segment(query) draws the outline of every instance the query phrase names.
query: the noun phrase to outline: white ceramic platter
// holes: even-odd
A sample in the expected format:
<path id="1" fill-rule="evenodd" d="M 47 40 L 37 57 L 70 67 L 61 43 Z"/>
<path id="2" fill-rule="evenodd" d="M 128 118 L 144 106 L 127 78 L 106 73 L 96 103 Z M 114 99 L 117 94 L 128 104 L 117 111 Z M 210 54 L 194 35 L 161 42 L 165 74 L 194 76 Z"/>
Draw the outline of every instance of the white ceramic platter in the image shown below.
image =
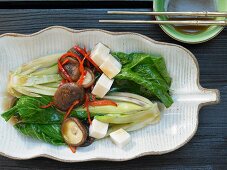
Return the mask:
<path id="1" fill-rule="evenodd" d="M 67 146 L 58 147 L 26 137 L 17 132 L 11 124 L 7 123 L 0 117 L 0 152 L 2 155 L 16 159 L 28 159 L 36 157 L 47 157 L 61 161 L 70 162 L 76 162 L 94 160 L 103 160 L 122 161 L 131 159 L 145 155 L 154 155 L 166 153 L 173 151 L 187 143 L 196 132 L 198 125 L 198 119 L 199 109 L 205 105 L 219 102 L 219 94 L 218 90 L 204 89 L 199 84 L 199 71 L 198 64 L 193 54 L 186 49 L 177 45 L 158 42 L 139 34 L 133 33 L 114 33 L 101 30 L 89 29 L 91 30 L 73 30 L 68 28 L 55 26 L 43 30 L 37 33 L 31 35 L 11 34 L 5 34 L 0 36 L 0 89 L 1 95 L 0 100 L 2 104 L 6 100 L 5 93 L 7 81 L 7 76 L 9 71 L 33 59 L 53 53 L 64 52 L 77 43 L 82 46 L 86 45 L 88 49 L 93 47 L 96 43 L 101 42 L 109 46 L 113 51 L 132 52 L 142 52 L 162 55 L 165 59 L 169 73 L 173 79 L 171 88 L 173 94 L 174 104 L 168 109 L 163 110 L 161 120 L 159 124 L 149 126 L 138 131 L 131 133 L 132 141 L 128 146 L 123 149 L 117 148 L 108 138 L 95 142 L 91 146 L 83 148 L 79 148 L 74 155 Z M 3 105 L 1 105 L 0 112 L 4 111 Z"/>

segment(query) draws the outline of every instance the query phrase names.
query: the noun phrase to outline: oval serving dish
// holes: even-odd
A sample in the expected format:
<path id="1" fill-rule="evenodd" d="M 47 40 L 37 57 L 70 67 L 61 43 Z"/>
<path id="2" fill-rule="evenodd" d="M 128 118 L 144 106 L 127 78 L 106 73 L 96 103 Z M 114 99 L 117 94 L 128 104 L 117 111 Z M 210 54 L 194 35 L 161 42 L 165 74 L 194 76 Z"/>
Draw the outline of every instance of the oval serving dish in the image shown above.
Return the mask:
<path id="1" fill-rule="evenodd" d="M 1 95 L 0 98 L 1 103 L 0 110 L 1 114 L 4 110 L 3 102 L 7 99 L 6 90 L 7 80 L 9 71 L 22 64 L 39 57 L 54 53 L 63 52 L 75 44 L 84 45 L 89 49 L 99 42 L 106 44 L 114 51 L 131 52 L 142 52 L 155 54 L 163 56 L 166 62 L 167 68 L 172 78 L 173 78 L 171 87 L 174 104 L 168 109 L 163 109 L 160 123 L 153 125 L 131 133 L 132 137 L 132 141 L 128 146 L 123 149 L 118 148 L 108 139 L 103 139 L 85 148 L 79 148 L 74 155 L 66 146 L 58 147 L 28 138 L 18 133 L 11 124 L 7 123 L 0 117 L 0 131 L 1 137 L 0 144 L 0 153 L 5 156 L 16 159 L 28 159 L 36 157 L 46 157 L 65 162 L 77 162 L 93 160 L 101 160 L 122 161 L 131 159 L 145 155 L 154 155 L 167 153 L 173 151 L 187 143 L 194 135 L 198 126 L 198 118 L 199 110 L 202 106 L 210 104 L 218 103 L 219 99 L 219 94 L 218 90 L 206 89 L 202 88 L 199 83 L 199 71 L 198 64 L 193 54 L 186 49 L 180 46 L 156 41 L 142 35 L 134 33 L 114 33 L 101 30 L 92 29 L 88 30 L 75 30 L 63 27 L 56 26 L 47 28 L 31 35 L 11 34 L 4 34 L 0 36 L 0 59 L 1 63 L 0 72 L 1 73 L 0 80 L 1 81 L 0 88 Z"/>

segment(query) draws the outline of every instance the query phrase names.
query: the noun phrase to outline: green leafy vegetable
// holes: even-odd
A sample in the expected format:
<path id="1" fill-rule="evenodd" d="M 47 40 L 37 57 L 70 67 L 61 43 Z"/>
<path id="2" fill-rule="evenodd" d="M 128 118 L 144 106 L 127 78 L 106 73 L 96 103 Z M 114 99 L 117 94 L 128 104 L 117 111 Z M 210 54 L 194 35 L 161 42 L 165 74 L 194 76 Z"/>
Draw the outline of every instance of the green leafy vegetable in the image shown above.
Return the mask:
<path id="1" fill-rule="evenodd" d="M 157 98 L 161 100 L 166 107 L 170 107 L 173 102 L 172 98 L 169 94 L 171 79 L 167 71 L 164 60 L 162 57 L 154 56 L 149 54 L 139 53 L 123 54 L 125 53 L 113 53 L 114 56 L 119 59 L 123 66 L 121 72 L 114 78 L 119 81 L 118 82 L 114 87 L 121 89 L 123 83 L 120 81 L 126 81 L 133 82 L 132 87 L 135 89 L 130 90 L 139 94 L 143 93 L 141 89 L 143 89 L 143 91 L 149 91 L 145 94 L 150 97 L 156 96 Z M 140 89 L 140 90 L 139 92 L 138 89 Z"/>
<path id="2" fill-rule="evenodd" d="M 5 120 L 6 121 L 7 121 L 13 116 L 17 113 L 17 106 L 16 108 L 15 106 L 11 108 L 5 112 L 1 115 Z"/>
<path id="3" fill-rule="evenodd" d="M 157 97 L 152 93 L 144 87 L 138 84 L 133 81 L 129 80 L 122 80 L 118 79 L 116 80 L 115 78 L 115 80 L 112 87 L 111 86 L 110 92 L 128 92 L 138 94 L 144 95 L 143 96 L 153 100 L 157 100 Z M 129 85 L 130 83 L 130 87 Z"/>
<path id="4" fill-rule="evenodd" d="M 121 52 L 112 52 L 111 54 L 120 61 L 120 62 L 123 66 L 129 63 L 134 59 L 132 57 L 134 56 Z"/>
<path id="5" fill-rule="evenodd" d="M 151 66 L 155 67 L 161 75 L 165 80 L 168 85 L 172 84 L 171 83 L 171 79 L 167 70 L 165 63 L 164 58 L 160 56 L 155 56 L 150 54 L 142 53 L 132 53 L 128 54 L 120 52 L 115 52 L 111 54 L 118 59 L 121 63 L 123 66 L 130 63 L 131 66 L 140 64 L 144 63 L 147 64 L 151 64 Z"/>
<path id="6" fill-rule="evenodd" d="M 27 96 L 22 96 L 18 101 L 16 105 L 9 110 L 2 114 L 2 117 L 7 121 L 9 120 L 11 116 L 18 114 L 19 114 L 19 117 L 22 122 L 31 123 L 45 124 L 56 123 L 61 123 L 63 119 L 63 114 L 59 113 L 55 108 L 51 107 L 44 109 L 43 109 L 40 107 L 48 104 L 53 100 L 52 97 L 48 96 L 43 96 L 38 98 Z"/>
<path id="7" fill-rule="evenodd" d="M 48 143 L 50 143 L 54 145 L 64 145 L 65 143 L 62 137 L 61 132 L 61 128 L 60 124 L 51 124 L 47 125 L 37 124 L 19 123 L 13 126 L 22 133 L 27 136 L 28 136 L 44 141 Z"/>
<path id="8" fill-rule="evenodd" d="M 63 119 L 63 114 L 59 113 L 55 108 L 51 107 L 43 109 L 40 107 L 46 105 L 52 101 L 52 97 L 48 96 L 43 96 L 39 98 L 32 97 L 28 96 L 23 96 L 17 101 L 16 105 L 1 115 L 7 121 L 13 116 L 17 116 L 19 120 L 20 123 L 17 123 L 15 126 L 16 129 L 25 135 L 28 136 L 56 145 L 62 145 L 64 144 L 64 140 L 62 138 L 60 129 L 61 123 Z"/>

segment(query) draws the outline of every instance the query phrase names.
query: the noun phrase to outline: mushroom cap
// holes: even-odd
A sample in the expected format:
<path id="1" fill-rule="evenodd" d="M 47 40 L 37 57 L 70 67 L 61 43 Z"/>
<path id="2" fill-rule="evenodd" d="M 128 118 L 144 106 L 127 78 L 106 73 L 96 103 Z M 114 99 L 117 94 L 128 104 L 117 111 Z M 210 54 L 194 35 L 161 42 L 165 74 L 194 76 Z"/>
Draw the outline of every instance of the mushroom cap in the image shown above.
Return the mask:
<path id="1" fill-rule="evenodd" d="M 79 66 L 79 62 L 77 60 L 70 57 L 67 57 L 68 60 L 69 58 L 69 62 L 64 65 L 63 67 L 68 74 L 71 78 L 72 80 L 76 82 L 79 78 L 80 76 Z M 65 79 L 66 79 L 66 77 L 61 71 L 60 73 L 61 77 Z"/>
<path id="2" fill-rule="evenodd" d="M 54 97 L 54 101 L 56 108 L 62 111 L 67 111 L 73 103 L 74 101 L 78 100 L 80 101 L 80 105 L 84 100 L 84 91 L 83 87 L 78 86 L 76 83 L 65 83 L 59 87 L 55 93 Z"/>
<path id="3" fill-rule="evenodd" d="M 78 146 L 82 145 L 86 141 L 88 134 L 84 125 L 76 118 L 69 118 L 63 121 L 61 129 L 62 135 L 66 143 L 71 146 Z"/>

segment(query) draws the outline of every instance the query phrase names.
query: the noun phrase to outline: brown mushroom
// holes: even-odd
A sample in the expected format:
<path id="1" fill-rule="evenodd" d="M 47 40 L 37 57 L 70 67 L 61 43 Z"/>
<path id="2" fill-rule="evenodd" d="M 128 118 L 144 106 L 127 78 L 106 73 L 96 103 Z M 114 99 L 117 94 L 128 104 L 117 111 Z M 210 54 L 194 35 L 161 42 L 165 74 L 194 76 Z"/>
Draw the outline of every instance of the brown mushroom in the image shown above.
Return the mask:
<path id="1" fill-rule="evenodd" d="M 95 140 L 95 138 L 88 136 L 84 143 L 79 147 L 86 147 L 92 144 Z"/>
<path id="2" fill-rule="evenodd" d="M 84 80 L 82 84 L 83 87 L 86 88 L 90 87 L 94 82 L 95 81 L 95 77 L 93 72 L 88 68 L 85 68 L 85 69 L 87 72 Z"/>
<path id="3" fill-rule="evenodd" d="M 76 118 L 69 118 L 65 120 L 64 120 L 61 127 L 61 132 L 64 139 L 67 144 L 71 146 L 78 146 L 82 145 L 86 141 L 87 137 L 88 136 L 87 131 L 84 125 Z"/>
<path id="4" fill-rule="evenodd" d="M 76 83 L 66 83 L 59 87 L 55 93 L 54 97 L 54 101 L 56 108 L 57 108 L 62 111 L 67 111 L 73 103 L 74 101 L 79 100 L 81 104 L 84 100 L 84 91 L 83 87 L 78 86 Z"/>
<path id="5" fill-rule="evenodd" d="M 79 66 L 79 62 L 77 60 L 70 57 L 65 58 L 69 60 L 69 62 L 64 65 L 63 66 L 63 67 L 68 74 L 71 78 L 73 81 L 77 81 L 79 79 L 80 75 Z M 60 71 L 61 78 L 62 76 L 65 80 L 66 79 L 65 75 L 61 72 Z"/>

